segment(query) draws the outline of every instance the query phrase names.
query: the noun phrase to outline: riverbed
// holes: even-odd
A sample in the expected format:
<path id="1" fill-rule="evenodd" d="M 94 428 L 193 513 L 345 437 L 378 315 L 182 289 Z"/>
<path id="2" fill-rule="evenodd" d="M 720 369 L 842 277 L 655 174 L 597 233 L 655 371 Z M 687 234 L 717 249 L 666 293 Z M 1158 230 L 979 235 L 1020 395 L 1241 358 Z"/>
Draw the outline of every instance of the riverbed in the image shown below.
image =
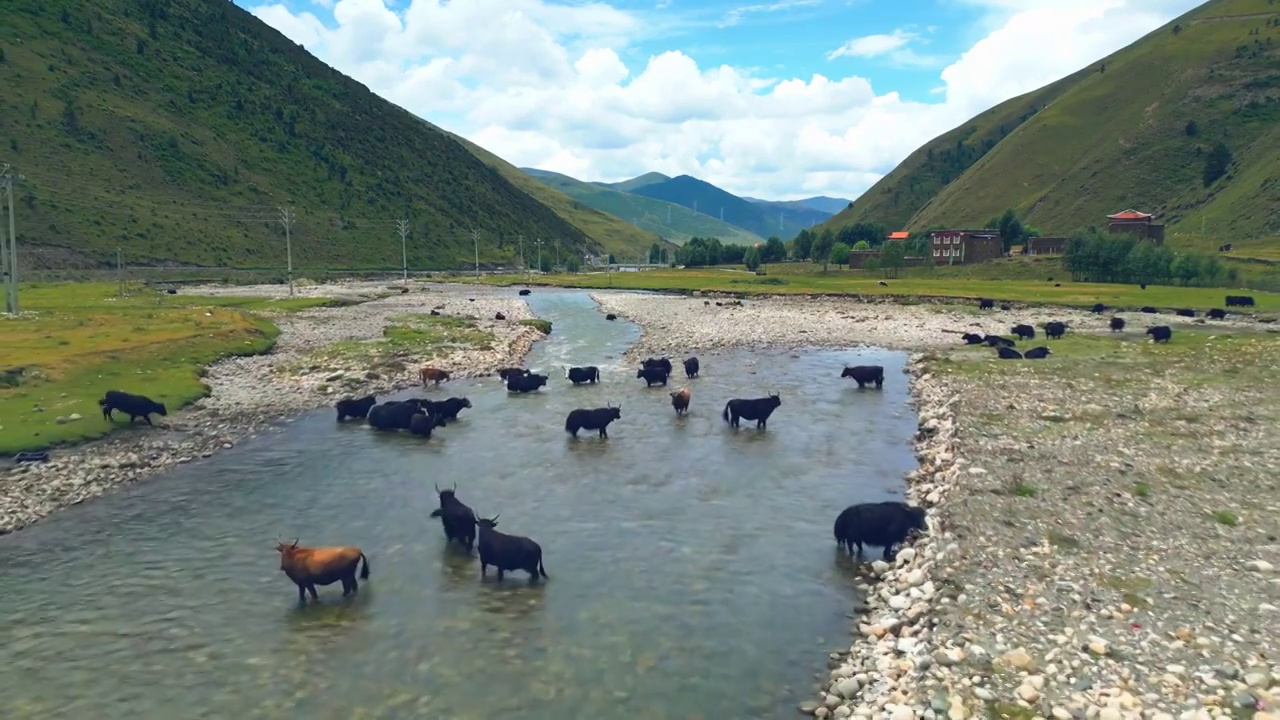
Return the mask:
<path id="1" fill-rule="evenodd" d="M 509 395 L 495 378 L 453 381 L 424 393 L 436 398 L 465 394 L 475 406 L 430 439 L 373 432 L 361 423 L 336 424 L 331 409 L 303 414 L 280 433 L 260 436 L 204 461 L 176 467 L 151 480 L 63 512 L 0 542 L 0 624 L 9 654 L 0 681 L 0 716 L 18 718 L 258 717 L 641 718 L 792 718 L 830 648 L 847 647 L 853 596 L 853 566 L 835 550 L 830 523 L 846 504 L 901 497 L 903 474 L 914 467 L 904 354 L 873 349 L 809 351 L 737 350 L 704 357 L 700 378 L 671 380 L 694 393 L 690 415 L 676 418 L 664 388 L 647 389 L 622 356 L 640 332 L 630 323 L 606 321 L 585 292 L 537 290 L 528 300 L 534 313 L 554 322 L 552 336 L 536 345 L 525 365 L 552 375 L 548 387 L 529 395 Z M 483 515 L 501 514 L 499 530 L 532 537 L 542 545 L 549 581 L 531 585 L 521 572 L 481 582 L 477 559 L 445 544 L 439 523 L 427 517 L 438 503 L 432 487 L 457 484 L 459 496 Z M 321 605 L 298 609 L 296 588 L 278 571 L 277 534 L 311 545 L 355 544 L 368 553 L 373 575 L 349 601 L 336 585 L 320 588 Z M 719 418 L 726 399 L 778 392 L 784 401 L 763 433 L 748 423 L 733 431 Z M 562 428 L 568 410 L 610 403 L 623 407 L 606 441 L 584 432 L 575 441 Z M 838 375 L 845 363 L 885 365 L 885 389 L 861 391 Z M 603 382 L 574 388 L 563 376 L 566 364 L 599 365 Z"/>

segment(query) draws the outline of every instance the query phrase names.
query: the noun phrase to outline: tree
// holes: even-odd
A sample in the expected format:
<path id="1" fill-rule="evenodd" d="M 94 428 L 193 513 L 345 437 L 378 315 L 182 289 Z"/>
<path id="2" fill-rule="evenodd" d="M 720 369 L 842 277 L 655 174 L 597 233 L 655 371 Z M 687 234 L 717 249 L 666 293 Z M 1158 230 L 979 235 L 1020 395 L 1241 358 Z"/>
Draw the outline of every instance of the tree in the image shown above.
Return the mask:
<path id="1" fill-rule="evenodd" d="M 906 246 L 905 242 L 899 241 L 891 241 L 884 244 L 881 252 L 880 261 L 880 266 L 885 272 L 886 277 L 897 277 L 899 269 L 905 266 Z"/>
<path id="2" fill-rule="evenodd" d="M 809 229 L 802 229 L 793 240 L 793 257 L 797 260 L 805 260 L 810 258 L 814 241 L 814 235 Z"/>
<path id="3" fill-rule="evenodd" d="M 613 254 L 609 254 L 607 258 L 608 265 L 609 264 L 616 264 L 616 260 L 614 255 Z"/>
<path id="4" fill-rule="evenodd" d="M 1195 137 L 1199 135 L 1199 127 L 1197 122 L 1193 119 L 1187 122 L 1184 128 L 1185 135 L 1189 137 Z"/>
<path id="5" fill-rule="evenodd" d="M 575 258 L 570 258 L 566 263 L 566 268 L 567 272 L 575 274 L 580 272 L 581 266 L 579 261 Z"/>
<path id="6" fill-rule="evenodd" d="M 838 242 L 833 245 L 831 253 L 831 262 L 835 263 L 838 267 L 849 263 L 851 247 L 842 242 Z"/>
<path id="7" fill-rule="evenodd" d="M 648 258 L 647 262 L 651 264 L 656 264 L 660 262 L 662 257 L 662 249 L 659 243 L 655 242 L 650 246 L 648 252 Z"/>
<path id="8" fill-rule="evenodd" d="M 1012 209 L 1008 209 L 999 219 L 996 226 L 999 231 L 1003 249 L 1006 252 L 1023 237 L 1023 228 L 1015 213 Z"/>
<path id="9" fill-rule="evenodd" d="M 858 240 L 851 248 L 852 251 L 865 251 L 870 249 L 870 245 L 867 241 L 863 240 Z"/>
<path id="10" fill-rule="evenodd" d="M 761 253 L 758 247 L 752 246 L 745 251 L 743 262 L 748 270 L 754 272 L 761 266 Z"/>
<path id="11" fill-rule="evenodd" d="M 772 236 L 768 238 L 761 254 L 761 259 L 763 263 L 781 262 L 785 260 L 787 252 L 785 245 L 781 239 L 776 236 Z"/>
<path id="12" fill-rule="evenodd" d="M 810 253 L 812 262 L 822 262 L 824 273 L 828 268 L 828 264 L 830 260 L 830 255 L 835 243 L 835 233 L 829 228 L 824 228 L 818 235 L 817 239 L 813 243 Z"/>
<path id="13" fill-rule="evenodd" d="M 1219 141 L 1210 152 L 1206 158 L 1203 170 L 1203 184 L 1207 188 L 1226 174 L 1233 159 L 1232 152 L 1224 142 Z"/>

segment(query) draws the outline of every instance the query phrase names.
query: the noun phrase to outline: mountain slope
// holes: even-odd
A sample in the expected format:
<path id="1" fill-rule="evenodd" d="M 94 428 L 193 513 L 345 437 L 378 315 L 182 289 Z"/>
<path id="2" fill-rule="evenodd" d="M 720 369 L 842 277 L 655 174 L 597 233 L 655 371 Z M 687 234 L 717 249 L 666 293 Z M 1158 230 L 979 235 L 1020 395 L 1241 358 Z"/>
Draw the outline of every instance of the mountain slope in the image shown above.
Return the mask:
<path id="1" fill-rule="evenodd" d="M 658 172 L 649 172 L 628 180 L 615 183 L 596 182 L 595 184 L 623 192 L 630 192 L 639 187 L 663 182 L 671 179 L 670 177 Z"/>
<path id="2" fill-rule="evenodd" d="M 395 219 L 410 220 L 409 263 L 416 267 L 453 267 L 473 261 L 472 227 L 480 234 L 480 261 L 509 262 L 518 235 L 562 238 L 572 248 L 590 249 L 598 244 L 475 157 L 449 135 L 371 93 L 227 0 L 10 0 L 0 27 L 0 158 L 26 177 L 18 189 L 17 226 L 28 261 L 37 263 L 44 249 L 64 264 L 110 262 L 119 246 L 130 264 L 168 263 L 279 268 L 284 264 L 284 232 L 276 207 L 291 205 L 296 219 L 291 229 L 295 266 L 400 267 L 400 248 Z"/>
<path id="3" fill-rule="evenodd" d="M 522 168 L 536 184 L 544 184 L 558 194 L 566 195 L 591 208 L 622 218 L 641 230 L 656 233 L 669 240 L 682 244 L 692 237 L 715 237 L 726 243 L 749 244 L 763 242 L 762 238 L 743 229 L 676 204 L 631 193 L 618 191 L 596 183 L 584 182 L 562 174 L 530 168 Z"/>
<path id="4" fill-rule="evenodd" d="M 609 253 L 630 257 L 640 253 L 647 253 L 652 243 L 664 241 L 653 229 L 639 227 L 606 210 L 558 189 L 553 185 L 543 182 L 477 145 L 456 134 L 448 133 L 456 140 L 487 165 L 495 169 L 513 185 L 548 207 L 600 245 Z"/>
<path id="5" fill-rule="evenodd" d="M 851 201 L 844 199 L 825 196 L 818 196 L 792 201 L 770 201 L 752 197 L 742 196 L 746 200 L 758 204 L 773 204 L 797 208 L 806 208 L 820 212 L 829 217 L 847 208 Z"/>
<path id="6" fill-rule="evenodd" d="M 861 220 L 899 221 L 907 211 L 906 228 L 921 229 L 935 225 L 974 225 L 1012 207 L 1042 232 L 1057 234 L 1105 221 L 1105 215 L 1130 207 L 1156 213 L 1168 226 L 1170 241 L 1184 245 L 1211 245 L 1217 241 L 1197 238 L 1203 221 L 1209 235 L 1231 242 L 1280 234 L 1280 213 L 1274 212 L 1280 197 L 1280 7 L 1271 0 L 1212 0 L 1122 50 L 1050 86 L 1005 103 L 926 145 L 831 222 L 836 225 Z M 1204 173 L 1210 152 L 1222 141 L 1235 157 L 1224 175 L 1206 187 Z M 932 172 L 945 152 L 958 146 L 967 152 L 946 185 Z"/>
<path id="7" fill-rule="evenodd" d="M 763 237 L 775 235 L 785 240 L 792 238 L 801 230 L 825 219 L 825 215 L 815 216 L 811 210 L 780 207 L 774 204 L 760 205 L 748 201 L 702 180 L 686 175 L 682 175 L 660 183 L 646 185 L 633 189 L 632 193 L 681 205 L 714 218 L 722 218 L 726 222 Z"/>

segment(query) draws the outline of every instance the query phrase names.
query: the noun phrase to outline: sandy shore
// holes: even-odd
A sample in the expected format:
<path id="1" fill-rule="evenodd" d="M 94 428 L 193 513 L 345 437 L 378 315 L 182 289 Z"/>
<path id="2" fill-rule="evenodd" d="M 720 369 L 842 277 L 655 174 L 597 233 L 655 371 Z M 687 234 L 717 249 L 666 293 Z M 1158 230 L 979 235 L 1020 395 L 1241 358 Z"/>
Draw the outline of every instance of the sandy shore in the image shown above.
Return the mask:
<path id="1" fill-rule="evenodd" d="M 414 292 L 369 300 L 385 294 L 386 282 L 323 285 L 297 288 L 297 295 L 368 300 L 356 306 L 320 308 L 272 317 L 282 331 L 272 352 L 264 355 L 230 358 L 209 367 L 205 379 L 211 395 L 165 417 L 153 417 L 155 429 L 140 426 L 97 441 L 53 452 L 49 463 L 20 465 L 0 473 L 0 534 L 17 530 L 61 508 L 87 500 L 171 466 L 201 460 L 284 418 L 331 404 L 340 397 L 389 392 L 418 384 L 412 372 L 427 362 L 450 370 L 457 377 L 488 375 L 501 366 L 518 364 L 541 333 L 514 321 L 534 317 L 525 302 L 512 291 L 460 285 L 414 285 Z M 375 373 L 353 361 L 330 358 L 321 363 L 305 362 L 317 351 L 339 341 L 377 339 L 392 317 L 407 313 L 426 313 L 437 307 L 443 315 L 476 318 L 479 327 L 496 335 L 492 350 L 461 349 L 439 357 L 406 358 L 407 370 L 400 374 Z M 237 287 L 215 286 L 186 289 L 189 294 L 285 297 L 288 291 L 277 285 Z M 492 320 L 501 311 L 508 320 Z"/>
<path id="2" fill-rule="evenodd" d="M 1021 363 L 975 360 L 950 330 L 1008 334 L 1011 324 L 1064 320 L 1077 332 L 1105 332 L 1109 316 L 1046 307 L 981 313 L 969 306 L 911 305 L 803 298 L 747 300 L 742 307 L 714 305 L 715 299 L 601 292 L 594 296 L 601 309 L 640 323 L 645 333 L 629 357 L 697 352 L 706 357 L 728 347 L 876 346 L 912 351 L 907 380 L 920 416 L 915 449 L 921 465 L 907 479 L 909 501 L 929 508 L 931 533 L 900 552 L 893 563 L 870 562 L 866 602 L 858 604 L 853 645 L 830 653 L 829 672 L 817 678 L 815 699 L 799 704 L 800 712 L 822 718 L 871 717 L 899 720 L 984 717 L 1125 720 L 1196 720 L 1218 716 L 1276 720 L 1280 701 L 1280 487 L 1280 397 L 1273 380 L 1280 375 L 1274 335 L 1219 353 L 1109 365 L 1055 361 Z M 1124 312 L 1131 327 L 1203 325 L 1204 321 Z M 1211 326 L 1260 331 L 1245 318 Z M 968 363 L 939 362 L 968 352 Z"/>

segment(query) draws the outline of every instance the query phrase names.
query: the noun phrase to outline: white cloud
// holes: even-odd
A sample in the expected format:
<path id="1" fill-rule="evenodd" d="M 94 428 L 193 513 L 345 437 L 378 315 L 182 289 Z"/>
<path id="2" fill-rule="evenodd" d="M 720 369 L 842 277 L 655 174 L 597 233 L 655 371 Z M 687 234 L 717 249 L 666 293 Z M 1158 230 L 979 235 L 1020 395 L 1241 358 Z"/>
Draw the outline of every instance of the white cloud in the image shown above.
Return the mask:
<path id="1" fill-rule="evenodd" d="M 730 10 L 725 14 L 719 26 L 727 27 L 739 24 L 748 16 L 754 14 L 771 13 L 805 7 L 811 7 L 820 4 L 822 0 L 778 0 L 771 3 L 764 3 L 741 6 Z"/>
<path id="2" fill-rule="evenodd" d="M 382 0 L 336 0 L 330 22 L 276 3 L 253 8 L 254 14 L 329 63 L 395 103 L 472 140 L 517 165 L 539 167 L 590 180 L 619 180 L 650 171 L 694 175 L 739 194 L 781 199 L 820 194 L 853 198 L 924 142 L 994 104 L 1062 77 L 1121 47 L 1198 3 L 1190 0 L 958 0 L 983 10 L 987 34 L 944 70 L 931 102 L 908 101 L 853 74 L 804 78 L 768 77 L 753 69 L 729 66 L 703 67 L 677 48 L 638 58 L 633 48 L 640 39 L 669 36 L 670 13 L 648 18 L 598 2 L 559 4 L 550 0 L 413 0 L 396 12 Z M 915 36 L 909 27 L 891 34 L 857 38 L 831 54 L 847 60 L 876 56 L 901 63 Z M 816 0 L 781 0 L 738 7 L 736 18 L 806 5 Z"/>

